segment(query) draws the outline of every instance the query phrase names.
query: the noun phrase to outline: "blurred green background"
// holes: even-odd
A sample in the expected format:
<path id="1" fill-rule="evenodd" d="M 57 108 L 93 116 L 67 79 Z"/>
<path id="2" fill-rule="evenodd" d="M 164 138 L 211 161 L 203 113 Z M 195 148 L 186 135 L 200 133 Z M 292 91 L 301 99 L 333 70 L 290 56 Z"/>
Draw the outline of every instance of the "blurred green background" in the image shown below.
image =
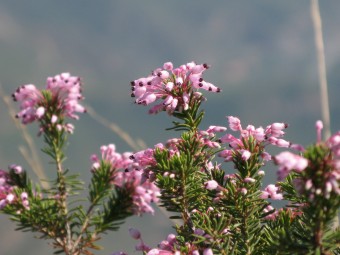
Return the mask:
<path id="1" fill-rule="evenodd" d="M 130 81 L 146 75 L 167 61 L 172 61 L 177 66 L 193 60 L 198 63 L 207 62 L 213 66 L 205 74 L 204 79 L 224 89 L 221 94 L 205 93 L 208 100 L 203 106 L 207 113 L 202 128 L 212 125 L 227 125 L 225 115 L 239 116 L 244 124 L 265 125 L 278 121 L 289 123 L 286 139 L 305 145 L 315 141 L 314 122 L 321 118 L 316 58 L 309 0 L 287 0 L 283 1 L 261 0 L 252 1 L 240 0 L 218 1 L 134 1 L 130 0 L 104 1 L 54 1 L 40 0 L 30 1 L 0 0 L 0 82 L 5 93 L 9 96 L 19 85 L 32 83 L 43 89 L 47 77 L 66 71 L 83 78 L 85 102 L 106 119 L 117 124 L 135 139 L 142 139 L 149 147 L 179 134 L 165 133 L 164 129 L 171 126 L 171 119 L 165 114 L 151 116 L 147 114 L 148 108 L 135 105 L 130 97 Z M 88 183 L 90 164 L 89 155 L 99 152 L 99 146 L 114 142 L 120 152 L 131 151 L 130 147 L 116 134 L 85 114 L 75 123 L 76 129 L 67 150 L 68 159 L 64 164 L 73 171 L 81 173 L 81 178 Z M 340 4 L 338 0 L 320 1 L 324 32 L 330 99 L 332 132 L 339 130 L 340 124 L 340 18 L 339 14 Z M 128 236 L 128 227 L 133 226 L 141 230 L 146 243 L 154 246 L 166 237 L 172 230 L 166 216 L 156 209 L 156 215 L 130 218 L 121 228 L 119 233 L 109 233 L 101 243 L 106 249 L 96 254 L 109 254 L 114 251 L 123 250 L 133 254 L 136 241 Z M 52 253 L 47 243 L 35 239 L 32 233 L 14 232 L 15 226 L 4 215 L 0 215 L 0 255 L 43 255 Z M 36 178 L 17 148 L 24 143 L 9 114 L 7 106 L 0 100 L 0 165 L 2 169 L 15 162 L 22 165 Z M 53 177 L 53 169 L 46 158 L 42 158 L 48 177 Z M 272 165 L 267 171 L 268 182 L 275 180 L 275 169 Z M 37 125 L 32 125 L 28 128 L 33 137 L 37 134 Z"/>

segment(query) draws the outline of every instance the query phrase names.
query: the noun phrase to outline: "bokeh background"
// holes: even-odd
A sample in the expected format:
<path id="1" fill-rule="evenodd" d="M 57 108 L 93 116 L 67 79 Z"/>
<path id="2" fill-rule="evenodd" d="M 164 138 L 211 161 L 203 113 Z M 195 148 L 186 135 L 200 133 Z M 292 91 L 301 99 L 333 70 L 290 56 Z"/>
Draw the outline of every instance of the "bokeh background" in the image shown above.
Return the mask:
<path id="1" fill-rule="evenodd" d="M 84 84 L 85 103 L 107 120 L 118 125 L 134 139 L 142 139 L 149 147 L 179 134 L 165 133 L 164 129 L 171 126 L 171 119 L 165 114 L 151 116 L 147 114 L 147 108 L 135 105 L 130 97 L 130 81 L 146 75 L 167 61 L 172 61 L 175 66 L 191 61 L 208 63 L 212 66 L 205 74 L 205 79 L 223 89 L 219 94 L 205 93 L 208 100 L 204 105 L 206 116 L 202 128 L 212 124 L 227 125 L 225 115 L 239 116 L 244 124 L 266 125 L 278 120 L 290 124 L 286 138 L 291 141 L 306 145 L 315 141 L 314 123 L 321 117 L 317 70 L 313 28 L 310 15 L 310 0 L 287 0 L 283 1 L 261 0 L 252 1 L 240 0 L 218 1 L 150 1 L 117 0 L 113 1 L 56 1 L 40 0 L 30 1 L 0 0 L 0 82 L 6 95 L 10 95 L 21 84 L 33 83 L 42 88 L 47 77 L 66 71 L 82 77 Z M 132 151 L 123 139 L 85 113 L 76 124 L 76 132 L 70 139 L 70 144 L 67 150 L 68 159 L 65 163 L 72 171 L 79 172 L 86 183 L 89 179 L 90 155 L 98 152 L 102 144 L 115 143 L 119 152 Z M 340 2 L 336 0 L 320 1 L 324 33 L 331 116 L 331 127 L 333 132 L 340 129 Z M 133 254 L 136 241 L 128 236 L 128 227 L 133 226 L 141 230 L 146 243 L 154 246 L 173 231 L 167 218 L 156 208 L 155 216 L 134 217 L 127 220 L 118 233 L 110 233 L 100 242 L 106 249 L 96 254 L 109 254 L 114 251 L 123 250 Z M 43 255 L 52 253 L 47 242 L 34 239 L 34 234 L 14 231 L 15 227 L 5 215 L 0 215 L 0 255 Z M 22 165 L 37 179 L 26 161 L 19 152 L 19 147 L 25 143 L 8 112 L 6 104 L 0 99 L 0 165 L 2 169 L 15 162 Z M 53 169 L 46 158 L 41 158 L 48 176 L 53 177 Z M 271 166 L 267 171 L 268 181 L 275 180 L 275 167 Z M 37 132 L 37 125 L 31 125 L 28 129 L 34 138 Z M 37 140 L 37 147 L 41 146 L 41 141 Z"/>

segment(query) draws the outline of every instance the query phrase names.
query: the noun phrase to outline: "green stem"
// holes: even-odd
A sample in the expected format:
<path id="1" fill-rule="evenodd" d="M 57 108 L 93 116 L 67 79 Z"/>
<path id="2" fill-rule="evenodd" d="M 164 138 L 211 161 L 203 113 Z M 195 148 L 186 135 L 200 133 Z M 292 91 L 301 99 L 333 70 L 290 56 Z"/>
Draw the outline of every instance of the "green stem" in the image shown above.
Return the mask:
<path id="1" fill-rule="evenodd" d="M 182 199 L 181 203 L 182 207 L 182 213 L 183 225 L 189 227 L 189 229 L 192 229 L 192 223 L 190 217 L 187 198 L 186 187 L 186 169 L 181 169 L 181 181 Z"/>
<path id="2" fill-rule="evenodd" d="M 81 242 L 82 238 L 82 236 L 87 228 L 88 228 L 90 220 L 90 216 L 93 210 L 97 204 L 101 197 L 99 196 L 97 196 L 97 197 L 91 204 L 87 211 L 85 220 L 83 224 L 77 239 L 75 241 L 73 245 L 72 251 L 72 255 L 77 250 L 80 242 Z M 96 231 L 92 234 L 95 235 L 97 234 L 97 231 Z"/>
<path id="3" fill-rule="evenodd" d="M 72 251 L 74 250 L 72 238 L 72 234 L 70 224 L 68 218 L 67 194 L 67 191 L 65 178 L 64 171 L 62 166 L 62 162 L 64 158 L 62 150 L 62 147 L 64 143 L 63 138 L 64 140 L 63 134 L 59 135 L 47 134 L 53 137 L 51 141 L 52 144 L 51 149 L 53 157 L 55 161 L 57 173 L 57 186 L 59 194 L 60 213 L 65 223 L 65 234 L 63 234 L 62 239 L 63 246 L 64 252 L 68 255 L 73 255 Z M 57 241 L 60 243 L 60 240 Z"/>

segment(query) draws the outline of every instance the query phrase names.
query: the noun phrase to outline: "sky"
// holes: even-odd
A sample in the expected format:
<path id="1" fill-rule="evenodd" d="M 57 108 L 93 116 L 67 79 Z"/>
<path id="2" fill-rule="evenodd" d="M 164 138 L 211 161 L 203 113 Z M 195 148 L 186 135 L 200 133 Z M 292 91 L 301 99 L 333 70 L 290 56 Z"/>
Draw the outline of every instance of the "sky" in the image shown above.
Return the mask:
<path id="1" fill-rule="evenodd" d="M 227 125 L 226 116 L 231 115 L 240 117 L 244 125 L 265 126 L 273 122 L 285 122 L 289 124 L 287 139 L 305 145 L 314 142 L 316 137 L 314 126 L 316 120 L 321 119 L 320 101 L 313 29 L 310 14 L 310 0 L 292 0 L 279 1 L 261 0 L 250 1 L 242 0 L 218 1 L 134 1 L 130 0 L 104 1 L 51 1 L 41 0 L 21 2 L 2 0 L 0 4 L 0 81 L 4 95 L 9 96 L 20 85 L 32 83 L 43 89 L 47 77 L 63 72 L 68 72 L 81 77 L 84 83 L 85 104 L 94 109 L 97 115 L 116 125 L 129 135 L 134 141 L 141 140 L 149 147 L 180 134 L 165 131 L 172 123 L 173 119 L 165 114 L 147 115 L 148 108 L 135 105 L 130 95 L 130 81 L 145 76 L 165 62 L 172 61 L 177 66 L 192 61 L 211 64 L 211 68 L 205 72 L 205 79 L 221 88 L 224 92 L 217 94 L 205 93 L 207 100 L 203 105 L 206 115 L 201 128 L 206 128 L 210 125 Z M 67 151 L 68 159 L 65 163 L 72 171 L 79 172 L 86 183 L 90 177 L 90 155 L 99 152 L 99 147 L 104 144 L 115 143 L 119 152 L 134 150 L 121 137 L 105 126 L 90 114 L 85 114 L 77 121 L 75 133 L 70 139 Z M 340 110 L 340 79 L 340 31 L 339 0 L 319 1 L 323 25 L 331 116 L 332 133 L 340 129 Z M 156 215 L 129 219 L 118 233 L 108 234 L 103 241 L 105 250 L 97 254 L 104 254 L 123 249 L 133 254 L 135 242 L 127 233 L 130 226 L 138 227 L 144 234 L 145 240 L 154 246 L 171 232 L 170 221 L 157 209 Z M 38 179 L 19 151 L 19 147 L 26 144 L 12 119 L 6 104 L 0 100 L 0 168 L 5 169 L 14 162 L 21 164 L 32 174 L 33 179 Z M 4 215 L 0 215 L 1 246 L 3 254 L 50 254 L 46 241 L 36 240 L 34 234 L 15 232 L 14 225 Z M 36 137 L 37 126 L 31 125 L 27 129 L 37 143 L 37 148 L 42 147 L 42 140 Z M 53 172 L 46 158 L 41 157 L 47 176 L 53 177 Z M 268 172 L 268 181 L 275 178 L 273 166 Z"/>

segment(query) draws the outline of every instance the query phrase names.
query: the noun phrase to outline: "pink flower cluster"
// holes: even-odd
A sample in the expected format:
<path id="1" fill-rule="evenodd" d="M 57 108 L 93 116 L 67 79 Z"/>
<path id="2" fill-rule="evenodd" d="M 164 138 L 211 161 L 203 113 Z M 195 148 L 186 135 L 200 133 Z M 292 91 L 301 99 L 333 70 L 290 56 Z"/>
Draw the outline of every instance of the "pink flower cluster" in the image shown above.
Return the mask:
<path id="1" fill-rule="evenodd" d="M 271 144 L 280 147 L 290 147 L 291 143 L 281 138 L 285 133 L 283 130 L 289 126 L 284 123 L 274 123 L 266 127 L 265 129 L 261 127 L 256 128 L 252 125 L 248 125 L 244 130 L 242 127 L 241 122 L 239 118 L 232 116 L 227 117 L 229 124 L 231 130 L 240 132 L 240 138 L 237 138 L 232 135 L 228 133 L 218 140 L 222 143 L 229 143 L 231 150 L 225 150 L 220 152 L 219 156 L 225 158 L 225 161 L 232 161 L 233 153 L 237 152 L 240 153 L 242 159 L 246 161 L 250 158 L 251 152 L 245 147 L 243 140 L 251 137 L 255 139 L 257 144 L 264 146 Z M 262 156 L 264 160 L 271 160 L 271 156 L 267 152 L 263 152 L 261 156 Z"/>
<path id="2" fill-rule="evenodd" d="M 274 157 L 274 162 L 279 166 L 278 173 L 278 180 L 282 180 L 292 171 L 298 172 L 302 172 L 308 165 L 308 160 L 301 156 L 292 153 L 288 151 L 285 151 L 280 153 Z"/>
<path id="3" fill-rule="evenodd" d="M 333 191 L 336 195 L 340 196 L 340 131 L 339 131 L 333 135 L 327 140 L 326 144 L 330 149 L 332 151 L 332 155 L 333 157 L 330 163 L 333 166 L 332 171 L 328 172 L 326 176 L 325 193 L 326 197 L 329 197 L 331 192 Z"/>
<path id="4" fill-rule="evenodd" d="M 11 184 L 9 173 L 5 171 L 0 169 L 0 210 L 4 208 L 7 204 L 12 202 L 14 200 L 13 187 Z"/>
<path id="5" fill-rule="evenodd" d="M 18 88 L 12 96 L 14 100 L 20 102 L 20 110 L 16 117 L 21 119 L 23 124 L 31 123 L 37 120 L 44 120 L 45 123 L 56 124 L 65 117 L 76 119 L 80 117 L 74 113 L 79 112 L 86 112 L 85 108 L 79 104 L 79 100 L 83 99 L 81 92 L 81 82 L 79 77 L 72 76 L 68 73 L 62 73 L 53 77 L 49 77 L 47 80 L 46 89 L 41 91 L 36 88 L 35 85 L 31 84 L 24 85 Z M 73 128 L 74 127 L 66 125 L 58 128 L 63 128 L 72 133 Z"/>
<path id="6" fill-rule="evenodd" d="M 321 133 L 323 126 L 322 121 L 317 121 L 315 126 L 317 133 L 317 144 L 314 146 L 321 146 L 320 150 L 327 149 L 331 150 L 329 155 L 327 152 L 325 158 L 323 159 L 328 166 L 317 169 L 314 168 L 313 164 L 309 165 L 309 161 L 305 158 L 287 151 L 282 152 L 274 157 L 274 162 L 279 166 L 278 173 L 278 179 L 281 180 L 285 178 L 291 171 L 298 173 L 305 173 L 299 177 L 294 179 L 294 183 L 295 187 L 299 193 L 307 192 L 310 201 L 314 200 L 316 196 L 322 196 L 329 199 L 333 193 L 336 197 L 340 195 L 340 131 L 331 136 L 325 143 L 322 142 Z"/>
<path id="7" fill-rule="evenodd" d="M 128 157 L 130 157 L 131 153 L 127 152 L 121 154 L 116 151 L 116 147 L 113 143 L 108 145 L 104 145 L 100 147 L 101 155 L 101 159 L 106 162 L 110 164 L 112 168 L 112 172 L 116 170 L 117 169 L 124 169 L 133 170 L 129 168 L 133 167 L 132 166 L 132 160 Z M 93 162 L 92 167 L 92 171 L 94 171 L 100 167 L 100 160 L 98 156 L 94 154 L 91 157 L 91 161 Z"/>
<path id="8" fill-rule="evenodd" d="M 139 215 L 143 213 L 149 213 L 153 214 L 154 210 L 151 205 L 152 202 L 158 202 L 160 194 L 159 189 L 155 184 L 148 179 L 144 178 L 143 171 L 139 170 L 142 168 L 137 163 L 130 159 L 132 153 L 125 153 L 121 154 L 115 151 L 115 145 L 111 144 L 109 145 L 101 147 L 101 153 L 102 161 L 111 165 L 112 177 L 110 181 L 115 185 L 119 187 L 128 191 L 132 199 L 132 203 L 131 210 L 134 214 Z M 95 171 L 101 167 L 101 162 L 96 155 L 92 155 L 91 159 L 93 162 L 92 167 L 92 171 Z"/>
<path id="9" fill-rule="evenodd" d="M 219 142 L 215 141 L 214 141 L 216 137 L 216 133 L 220 132 L 224 132 L 228 129 L 225 127 L 221 126 L 217 126 L 211 125 L 213 126 L 209 126 L 207 130 L 205 130 L 199 131 L 199 138 L 202 144 L 202 146 L 206 146 L 210 148 L 215 148 L 219 149 L 221 146 Z"/>
<path id="10" fill-rule="evenodd" d="M 133 213 L 137 215 L 141 215 L 143 213 L 149 213 L 154 214 L 154 210 L 151 206 L 151 203 L 155 203 L 159 201 L 160 192 L 158 187 L 154 183 L 149 180 L 144 180 L 143 176 L 143 172 L 137 170 L 133 170 L 130 172 L 118 172 L 114 180 L 114 184 L 129 191 L 132 197 L 133 202 L 132 209 Z"/>
<path id="11" fill-rule="evenodd" d="M 283 198 L 283 194 L 281 193 L 279 193 L 279 188 L 276 186 L 272 184 L 270 184 L 265 188 L 260 197 L 263 199 L 265 199 L 269 198 L 275 200 L 282 200 Z"/>
<path id="12" fill-rule="evenodd" d="M 304 181 L 304 190 L 308 191 L 310 200 L 314 200 L 315 196 L 323 196 L 327 199 L 329 199 L 333 193 L 336 197 L 340 195 L 340 131 L 338 131 L 329 138 L 325 143 L 326 147 L 328 147 L 331 153 L 330 157 L 327 157 L 326 161 L 330 167 L 324 167 L 323 171 L 321 184 L 318 176 L 313 177 Z M 321 138 L 321 132 L 323 125 L 321 121 L 316 121 L 317 141 L 318 143 L 322 143 Z M 313 168 L 311 171 L 315 171 Z M 310 175 L 313 176 L 313 173 Z"/>
<path id="13" fill-rule="evenodd" d="M 135 239 L 140 241 L 139 242 L 135 247 L 137 251 L 142 251 L 144 254 L 149 255 L 181 255 L 180 251 L 178 251 L 178 245 L 176 237 L 177 236 L 173 234 L 169 234 L 166 239 L 167 240 L 164 240 L 159 243 L 157 248 L 151 248 L 147 245 L 144 242 L 141 236 L 141 234 L 139 230 L 130 227 L 129 232 L 130 236 Z M 187 243 L 186 245 L 189 250 L 186 254 L 191 255 L 198 255 L 200 254 L 198 250 L 194 244 L 191 244 Z M 212 249 L 208 248 L 207 248 L 203 250 L 203 255 L 213 255 Z M 126 253 L 122 252 L 117 252 L 112 254 L 113 255 L 122 255 Z M 195 234 L 199 235 L 199 231 Z"/>
<path id="14" fill-rule="evenodd" d="M 336 171 L 340 174 L 339 172 L 340 170 L 340 131 L 339 131 L 334 134 L 327 140 L 326 145 L 329 147 L 333 154 L 333 157 L 332 164 Z"/>
<path id="15" fill-rule="evenodd" d="M 14 192 L 15 186 L 16 188 L 15 184 L 11 178 L 9 173 L 5 171 L 0 169 L 0 210 L 2 210 L 6 205 L 11 204 L 16 204 L 20 207 L 24 209 L 29 210 L 29 204 L 28 195 L 26 192 L 22 192 L 19 199 Z M 11 172 L 15 174 L 21 174 L 23 170 L 21 166 L 12 164 L 14 165 L 9 166 Z"/>
<path id="16" fill-rule="evenodd" d="M 177 68 L 174 68 L 172 62 L 165 62 L 162 68 L 158 68 L 152 72 L 149 76 L 140 78 L 131 82 L 132 97 L 136 97 L 135 103 L 145 105 L 149 105 L 161 98 L 162 102 L 152 107 L 148 113 L 155 114 L 161 111 L 166 111 L 170 114 L 176 111 L 180 112 L 189 108 L 193 98 L 199 101 L 203 99 L 202 95 L 196 90 L 202 89 L 214 92 L 220 92 L 221 89 L 210 83 L 203 80 L 203 72 L 210 67 L 206 64 L 197 64 L 193 62 L 188 63 Z"/>

